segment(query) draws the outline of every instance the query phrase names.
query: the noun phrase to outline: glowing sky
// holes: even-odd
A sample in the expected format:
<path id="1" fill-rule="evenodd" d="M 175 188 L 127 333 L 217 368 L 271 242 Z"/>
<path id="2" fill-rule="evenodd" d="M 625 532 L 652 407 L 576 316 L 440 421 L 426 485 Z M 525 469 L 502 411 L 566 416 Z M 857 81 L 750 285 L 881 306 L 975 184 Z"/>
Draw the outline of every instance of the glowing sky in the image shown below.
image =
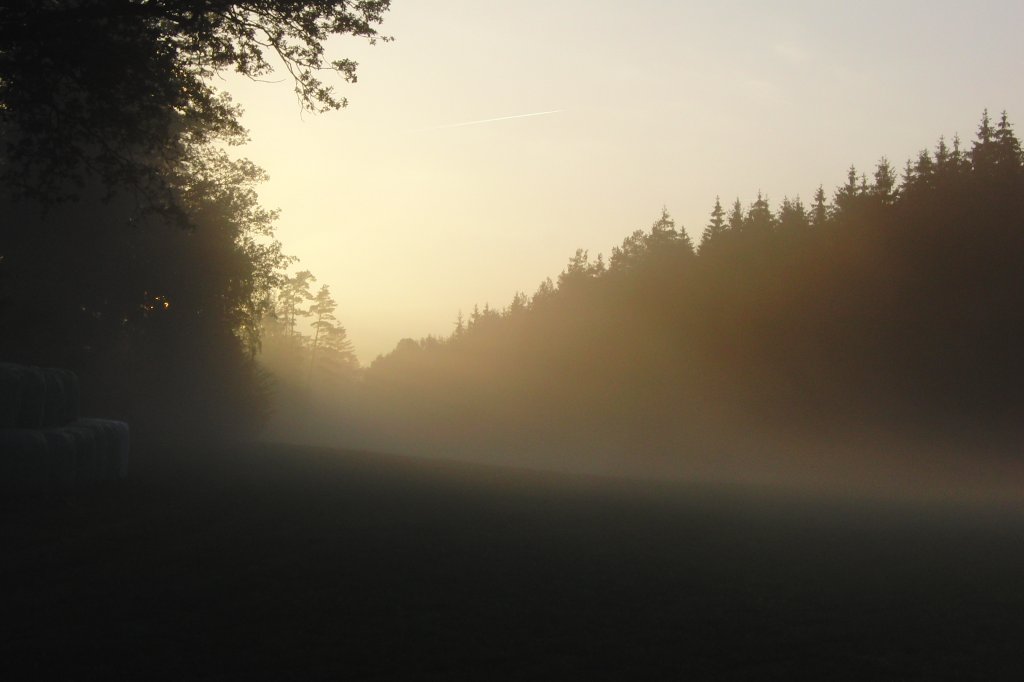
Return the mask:
<path id="1" fill-rule="evenodd" d="M 748 202 L 763 190 L 775 207 L 787 193 L 808 199 L 820 183 L 832 194 L 851 162 L 867 171 L 884 154 L 897 166 L 945 133 L 971 139 L 982 109 L 1007 110 L 1024 127 L 1024 43 L 1020 38 L 1024 4 L 1015 2 L 863 1 L 855 3 L 789 2 L 669 2 L 662 0 L 523 0 L 499 3 L 476 0 L 396 0 L 382 30 L 396 41 L 371 47 L 351 38 L 330 44 L 330 54 L 359 60 L 359 84 L 337 86 L 351 102 L 341 113 L 302 116 L 287 83 L 252 83 L 228 76 L 222 85 L 244 106 L 253 141 L 240 151 L 272 175 L 260 194 L 265 205 L 283 210 L 277 233 L 287 250 L 333 290 L 344 325 L 364 363 L 393 348 L 399 338 L 449 333 L 460 309 L 468 312 L 475 303 L 505 306 L 518 289 L 531 294 L 545 276 L 556 276 L 577 247 L 606 253 L 633 229 L 649 227 L 664 206 L 698 239 L 716 195 Z"/>

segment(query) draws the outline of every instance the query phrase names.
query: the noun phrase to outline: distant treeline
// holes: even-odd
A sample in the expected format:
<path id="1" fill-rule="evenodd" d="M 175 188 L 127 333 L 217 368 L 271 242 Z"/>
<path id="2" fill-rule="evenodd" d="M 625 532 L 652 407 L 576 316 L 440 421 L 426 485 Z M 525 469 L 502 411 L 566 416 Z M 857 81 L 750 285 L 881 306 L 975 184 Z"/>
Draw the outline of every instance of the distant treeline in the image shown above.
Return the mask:
<path id="1" fill-rule="evenodd" d="M 869 175 L 850 168 L 847 182 L 830 197 L 820 187 L 809 205 L 786 197 L 774 211 L 767 197 L 725 208 L 717 199 L 697 247 L 665 210 L 649 231 L 634 231 L 606 260 L 578 250 L 556 281 L 546 280 L 531 298 L 519 293 L 505 309 L 477 308 L 448 337 L 402 341 L 393 352 L 376 360 L 365 374 L 365 402 L 381 425 L 392 424 L 404 435 L 399 446 L 429 449 L 488 446 L 519 451 L 541 444 L 618 452 L 674 451 L 690 445 L 722 442 L 738 435 L 932 429 L 953 424 L 970 429 L 1018 428 L 1024 413 L 1024 158 L 1006 114 L 995 123 L 985 113 L 970 149 L 943 139 L 898 171 L 883 158 Z"/>

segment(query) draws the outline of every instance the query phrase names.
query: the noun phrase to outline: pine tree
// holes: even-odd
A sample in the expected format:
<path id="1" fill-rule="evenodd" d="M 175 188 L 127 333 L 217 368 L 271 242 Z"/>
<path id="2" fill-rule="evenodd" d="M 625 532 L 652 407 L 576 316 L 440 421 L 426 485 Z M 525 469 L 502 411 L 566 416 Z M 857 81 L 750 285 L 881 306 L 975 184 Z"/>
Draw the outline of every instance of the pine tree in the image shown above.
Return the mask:
<path id="1" fill-rule="evenodd" d="M 651 231 L 651 241 L 656 243 L 660 242 L 673 240 L 677 235 L 674 218 L 672 219 L 666 207 L 663 206 L 662 213 L 660 217 L 652 224 Z"/>
<path id="2" fill-rule="evenodd" d="M 793 201 L 785 196 L 780 208 L 777 220 L 779 229 L 790 232 L 798 232 L 810 227 L 809 217 L 798 195 Z"/>
<path id="3" fill-rule="evenodd" d="M 507 310 L 508 316 L 515 317 L 525 312 L 528 308 L 529 302 L 525 293 L 517 291 L 514 296 Z M 602 271 L 603 269 L 603 261 L 601 261 Z M 460 314 L 460 325 L 461 323 L 461 312 Z"/>
<path id="4" fill-rule="evenodd" d="M 970 153 L 970 161 L 975 172 L 980 174 L 984 177 L 988 178 L 995 174 L 998 163 L 999 153 L 996 142 L 996 130 L 992 125 L 987 109 L 985 109 L 977 131 L 976 138 Z"/>
<path id="5" fill-rule="evenodd" d="M 845 215 L 851 212 L 854 208 L 861 194 L 862 189 L 858 182 L 858 176 L 855 166 L 851 164 L 847 174 L 847 182 L 835 192 L 834 203 L 836 215 Z"/>
<path id="6" fill-rule="evenodd" d="M 321 331 L 320 350 L 317 359 L 318 366 L 327 372 L 336 376 L 341 375 L 350 375 L 358 369 L 359 363 L 345 328 L 339 324 L 333 323 L 326 323 Z"/>
<path id="7" fill-rule="evenodd" d="M 582 249 L 577 249 L 573 257 L 571 257 L 564 271 L 559 274 L 557 282 L 559 290 L 574 286 L 581 282 L 590 278 L 592 274 L 592 267 L 589 261 L 589 251 Z"/>
<path id="8" fill-rule="evenodd" d="M 904 169 L 902 173 L 902 186 L 904 190 L 913 187 L 917 181 L 917 177 L 914 165 L 909 158 L 905 163 Z"/>
<path id="9" fill-rule="evenodd" d="M 927 189 L 935 186 L 936 174 L 946 174 L 951 166 L 951 157 L 948 149 L 945 149 L 944 140 L 940 139 L 939 147 L 936 153 L 936 159 L 942 158 L 941 166 L 932 161 L 932 157 L 927 150 L 920 150 L 916 164 L 913 168 L 913 185 L 920 189 Z"/>
<path id="10" fill-rule="evenodd" d="M 675 243 L 677 247 L 677 251 L 684 257 L 694 255 L 695 249 L 693 242 L 686 230 L 681 226 L 680 226 L 677 233 L 677 237 Z"/>
<path id="11" fill-rule="evenodd" d="M 826 195 L 822 186 L 820 184 L 814 195 L 814 204 L 811 211 L 810 222 L 811 226 L 817 228 L 823 227 L 827 222 L 829 217 L 829 213 L 826 201 Z"/>
<path id="12" fill-rule="evenodd" d="M 935 161 L 934 165 L 936 172 L 942 173 L 948 168 L 953 161 L 952 155 L 945 141 L 945 137 L 941 135 L 936 147 L 935 156 Z M 927 156 L 927 151 L 923 153 Z"/>
<path id="13" fill-rule="evenodd" d="M 931 156 L 926 151 L 920 154 L 915 167 L 918 177 L 918 185 L 922 188 L 934 189 L 940 187 L 948 187 L 959 182 L 961 176 L 970 170 L 971 164 L 966 155 L 962 150 L 959 136 L 954 134 L 951 146 L 947 144 L 944 136 L 940 136 L 934 152 Z"/>
<path id="14" fill-rule="evenodd" d="M 720 197 L 716 196 L 715 204 L 711 212 L 709 221 L 702 234 L 698 252 L 703 253 L 711 242 L 719 237 L 727 228 L 727 224 L 725 220 L 725 212 L 721 204 Z"/>
<path id="15" fill-rule="evenodd" d="M 762 233 L 771 231 L 775 225 L 775 220 L 773 215 L 767 198 L 759 191 L 757 198 L 751 205 L 748 211 L 744 222 L 744 226 L 747 231 Z"/>
<path id="16" fill-rule="evenodd" d="M 664 206 L 661 215 L 653 224 L 649 235 L 644 239 L 640 257 L 650 264 L 655 264 L 656 269 L 677 267 L 684 259 L 693 255 L 693 244 L 685 230 L 681 228 L 677 230 L 675 221 Z"/>
<path id="17" fill-rule="evenodd" d="M 613 247 L 609 265 L 609 271 L 623 271 L 632 268 L 640 262 L 647 250 L 648 236 L 643 230 L 638 229 L 624 239 L 621 247 Z"/>
<path id="18" fill-rule="evenodd" d="M 314 300 L 310 288 L 312 284 L 316 279 L 309 270 L 299 271 L 294 277 L 286 277 L 282 283 L 278 299 L 278 304 L 280 308 L 280 314 L 289 333 L 293 337 L 298 334 L 295 329 L 297 318 L 310 315 L 310 310 L 302 307 L 305 302 Z"/>
<path id="19" fill-rule="evenodd" d="M 308 311 L 313 320 L 312 325 L 314 333 L 310 349 L 310 374 L 312 372 L 321 338 L 326 330 L 332 327 L 337 320 L 334 314 L 337 305 L 330 293 L 329 286 L 324 284 L 313 299 Z"/>
<path id="20" fill-rule="evenodd" d="M 738 197 L 734 203 L 728 217 L 728 224 L 729 230 L 737 232 L 742 231 L 744 227 L 744 213 L 743 206 Z"/>
<path id="21" fill-rule="evenodd" d="M 863 197 L 869 194 L 871 187 L 868 182 L 866 175 L 866 173 L 862 173 L 860 178 L 859 191 L 859 195 Z"/>
<path id="22" fill-rule="evenodd" d="M 953 145 L 950 153 L 949 162 L 950 175 L 957 176 L 969 170 L 970 164 L 966 154 L 961 148 L 961 141 L 959 135 L 955 134 L 953 140 Z"/>
<path id="23" fill-rule="evenodd" d="M 1013 131 L 1006 112 L 1003 111 L 999 122 L 993 135 L 993 140 L 996 146 L 996 163 L 1002 177 L 1015 177 L 1020 173 L 1022 162 L 1022 155 L 1021 146 Z"/>
<path id="24" fill-rule="evenodd" d="M 896 174 L 886 157 L 882 157 L 877 166 L 874 175 L 874 182 L 870 191 L 872 196 L 878 199 L 882 205 L 888 206 L 893 204 L 896 198 Z"/>
<path id="25" fill-rule="evenodd" d="M 552 297 L 556 291 L 554 283 L 550 277 L 546 277 L 541 283 L 531 299 L 531 306 L 544 301 Z"/>

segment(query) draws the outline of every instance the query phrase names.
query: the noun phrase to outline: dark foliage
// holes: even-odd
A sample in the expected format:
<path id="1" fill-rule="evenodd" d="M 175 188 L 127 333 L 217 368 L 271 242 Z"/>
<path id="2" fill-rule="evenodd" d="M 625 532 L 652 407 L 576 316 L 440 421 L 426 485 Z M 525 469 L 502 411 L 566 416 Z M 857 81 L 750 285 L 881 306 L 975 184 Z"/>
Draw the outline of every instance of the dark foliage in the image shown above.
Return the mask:
<path id="1" fill-rule="evenodd" d="M 189 192 L 181 197 L 194 227 L 188 230 L 156 217 L 140 218 L 129 201 L 84 200 L 52 208 L 42 217 L 36 204 L 7 200 L 3 203 L 4 227 L 0 242 L 6 286 L 0 297 L 6 302 L 0 334 L 0 357 L 43 365 L 55 365 L 77 369 L 91 390 L 85 396 L 88 408 L 130 420 L 139 433 L 175 431 L 180 434 L 231 431 L 259 421 L 266 408 L 266 388 L 252 357 L 259 344 L 259 321 L 268 295 L 287 260 L 270 234 L 274 214 L 259 208 L 251 186 L 262 176 L 253 166 L 219 157 L 209 159 L 203 175 L 194 177 Z"/>
<path id="2" fill-rule="evenodd" d="M 230 69 L 251 78 L 263 77 L 278 64 L 293 78 L 298 104 L 314 112 L 340 108 L 346 101 L 321 80 L 320 72 L 331 69 L 351 83 L 356 80 L 356 64 L 348 59 L 326 60 L 324 41 L 333 35 L 359 35 L 373 41 L 389 0 L 361 0 L 341 2 L 233 2 L 214 0 L 27 0 L 0 4 L 0 132 L 4 146 L 3 181 L 21 192 L 51 203 L 57 196 L 74 196 L 72 184 L 100 177 L 108 187 L 131 187 L 149 208 L 181 214 L 168 185 L 195 147 L 216 139 L 235 143 L 246 139 L 238 108 L 209 82 L 216 73 Z"/>
<path id="3" fill-rule="evenodd" d="M 190 438 L 254 428 L 269 410 L 268 380 L 253 358 L 261 344 L 262 319 L 289 260 L 273 237 L 274 212 L 260 207 L 254 188 L 265 174 L 247 161 L 230 159 L 219 145 L 245 139 L 238 109 L 210 83 L 215 74 L 229 69 L 255 79 L 280 66 L 292 77 L 299 105 L 314 112 L 343 107 L 346 101 L 320 79 L 326 69 L 354 82 L 356 64 L 349 60 L 327 61 L 323 43 L 332 36 L 352 35 L 373 41 L 389 0 L 338 2 L 222 2 L 218 0 L 50 0 L 0 3 L 0 275 L 0 359 L 76 369 L 90 388 L 86 408 L 130 420 L 135 435 Z"/>

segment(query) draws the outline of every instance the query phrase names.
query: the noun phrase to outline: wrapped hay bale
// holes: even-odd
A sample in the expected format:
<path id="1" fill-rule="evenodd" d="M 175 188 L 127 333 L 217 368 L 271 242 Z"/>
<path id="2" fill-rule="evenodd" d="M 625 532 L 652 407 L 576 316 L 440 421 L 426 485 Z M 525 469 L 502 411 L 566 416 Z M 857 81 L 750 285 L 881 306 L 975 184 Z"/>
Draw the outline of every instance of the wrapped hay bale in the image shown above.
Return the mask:
<path id="1" fill-rule="evenodd" d="M 117 443 L 116 450 L 118 466 L 117 471 L 117 475 L 119 479 L 127 478 L 128 470 L 130 447 L 130 429 L 128 423 L 121 421 L 113 421 L 114 426 L 117 434 Z"/>
<path id="2" fill-rule="evenodd" d="M 77 485 L 88 485 L 97 481 L 118 479 L 126 477 L 129 448 L 129 426 L 124 422 L 101 419 L 79 419 L 79 384 L 77 374 L 65 369 L 28 367 L 9 363 L 0 363 L 0 490 L 11 490 L 30 494 L 67 491 Z"/>
<path id="3" fill-rule="evenodd" d="M 76 466 L 77 456 L 75 439 L 71 434 L 60 428 L 51 428 L 41 432 L 46 440 L 47 448 L 47 467 L 50 491 L 61 493 L 66 492 L 74 487 L 76 476 Z"/>
<path id="4" fill-rule="evenodd" d="M 130 447 L 130 430 L 129 426 L 126 422 L 114 420 L 109 420 L 111 427 L 115 434 L 115 447 L 114 452 L 116 460 L 116 468 L 115 472 L 118 479 L 125 479 L 128 474 L 128 467 Z"/>
<path id="5" fill-rule="evenodd" d="M 60 378 L 64 395 L 62 410 L 58 415 L 58 423 L 62 425 L 70 423 L 79 417 L 80 395 L 80 386 L 77 374 L 69 370 L 61 368 L 50 368 Z"/>
<path id="6" fill-rule="evenodd" d="M 20 400 L 21 394 L 21 370 L 20 366 L 0 362 L 0 429 L 15 428 L 21 408 Z"/>
<path id="7" fill-rule="evenodd" d="M 43 426 L 46 401 L 46 382 L 43 371 L 35 367 L 21 367 L 21 394 L 20 398 L 21 404 L 16 426 L 20 428 L 35 429 Z"/>
<path id="8" fill-rule="evenodd" d="M 48 482 L 47 459 L 47 441 L 41 431 L 23 429 L 1 429 L 0 435 L 0 492 L 8 494 L 40 494 L 46 491 Z"/>
<path id="9" fill-rule="evenodd" d="M 97 482 L 100 478 L 101 464 L 101 456 L 100 451 L 102 446 L 97 434 L 94 429 L 74 423 L 57 429 L 73 439 L 74 443 L 74 468 L 76 485 L 85 485 Z"/>
<path id="10" fill-rule="evenodd" d="M 53 368 L 40 368 L 44 379 L 46 388 L 45 395 L 43 418 L 43 426 L 49 427 L 62 425 L 64 423 L 63 416 L 67 413 L 66 403 L 65 374 Z"/>
<path id="11" fill-rule="evenodd" d="M 110 424 L 103 420 L 91 419 L 77 419 L 77 423 L 87 426 L 96 432 L 99 446 L 99 474 L 101 480 L 114 480 L 117 476 L 118 465 L 117 458 L 117 434 Z"/>
<path id="12" fill-rule="evenodd" d="M 129 450 L 129 427 L 127 423 L 121 421 L 89 418 L 83 418 L 75 421 L 73 425 L 93 429 L 96 434 L 99 445 L 101 462 L 100 467 L 100 475 L 104 480 L 117 479 L 124 479 L 127 475 L 127 470 Z"/>

